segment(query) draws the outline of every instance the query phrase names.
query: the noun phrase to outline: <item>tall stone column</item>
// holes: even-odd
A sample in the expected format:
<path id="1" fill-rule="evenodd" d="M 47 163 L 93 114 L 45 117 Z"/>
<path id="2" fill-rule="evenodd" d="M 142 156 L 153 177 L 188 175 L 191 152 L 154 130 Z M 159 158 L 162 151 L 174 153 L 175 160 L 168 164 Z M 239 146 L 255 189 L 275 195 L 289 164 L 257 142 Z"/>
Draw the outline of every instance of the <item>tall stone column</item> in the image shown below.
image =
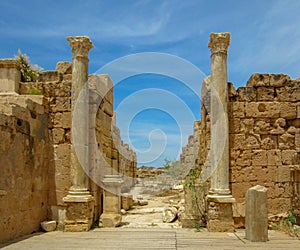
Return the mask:
<path id="1" fill-rule="evenodd" d="M 211 231 L 233 231 L 232 204 L 235 200 L 232 196 L 229 187 L 229 138 L 228 115 L 228 87 L 227 64 L 227 51 L 230 41 L 230 33 L 211 33 L 208 46 L 211 50 L 211 114 L 211 169 L 210 190 L 207 198 L 208 204 L 208 229 Z"/>
<path id="2" fill-rule="evenodd" d="M 88 51 L 93 48 L 93 46 L 89 38 L 84 36 L 67 37 L 72 49 L 72 82 L 71 105 L 71 113 L 72 119 L 71 132 L 72 136 L 71 143 L 71 183 L 72 185 L 67 196 L 63 199 L 67 206 L 65 226 L 65 231 L 88 231 L 92 224 L 94 205 L 94 200 L 89 191 L 89 179 L 83 168 L 89 167 L 89 105 L 87 84 L 88 76 Z"/>

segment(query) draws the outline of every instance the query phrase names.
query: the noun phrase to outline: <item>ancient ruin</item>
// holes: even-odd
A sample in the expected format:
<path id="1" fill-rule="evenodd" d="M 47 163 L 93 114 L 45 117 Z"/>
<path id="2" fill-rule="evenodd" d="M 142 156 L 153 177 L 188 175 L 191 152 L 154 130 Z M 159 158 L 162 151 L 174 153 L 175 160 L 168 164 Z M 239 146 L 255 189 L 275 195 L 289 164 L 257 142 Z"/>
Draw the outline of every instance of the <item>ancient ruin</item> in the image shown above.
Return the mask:
<path id="1" fill-rule="evenodd" d="M 100 163 L 93 157 L 95 147 L 88 147 L 89 129 L 92 125 L 98 141 L 97 148 L 105 158 L 105 164 L 119 173 L 119 178 L 126 176 L 134 178 L 136 174 L 136 154 L 120 139 L 120 132 L 116 126 L 113 109 L 113 85 L 107 75 L 87 75 L 88 61 L 88 51 L 93 47 L 88 37 L 69 37 L 69 41 L 73 51 L 73 62 L 58 62 L 55 71 L 46 71 L 41 73 L 36 82 L 20 82 L 20 66 L 15 59 L 0 59 L 1 117 L 1 164 L 2 168 L 0 192 L 1 222 L 1 230 L 0 241 L 2 242 L 40 230 L 40 222 L 54 219 L 57 223 L 57 230 L 70 231 L 86 231 L 90 229 L 93 223 L 101 223 L 101 217 L 110 205 L 120 210 L 120 196 L 113 200 L 96 182 L 97 178 L 88 178 L 85 170 L 79 165 L 78 158 L 84 156 L 88 162 L 89 170 L 93 175 L 93 166 Z M 89 77 L 91 86 L 96 82 L 100 87 L 100 94 L 101 100 L 95 114 L 96 118 L 94 122 L 89 124 L 86 116 L 89 112 L 79 113 L 79 117 L 72 119 L 75 104 L 80 90 L 86 83 Z M 74 152 L 74 138 L 71 133 L 75 133 L 83 143 L 86 147 L 79 149 L 79 154 Z M 40 91 L 40 95 L 29 95 L 31 89 Z M 128 196 L 122 201 L 126 202 L 132 198 Z M 80 121 L 75 127 L 72 122 Z M 127 187 L 134 183 L 127 183 Z"/>
<path id="2" fill-rule="evenodd" d="M 121 209 L 129 210 L 133 203 L 129 190 L 134 186 L 137 173 L 137 154 L 123 142 L 116 124 L 116 114 L 113 107 L 114 90 L 112 82 L 108 75 L 88 75 L 88 53 L 94 46 L 88 37 L 67 37 L 72 50 L 73 62 L 57 62 L 56 70 L 41 72 L 35 82 L 21 82 L 20 64 L 14 59 L 0 59 L 0 137 L 2 142 L 0 149 L 1 172 L 0 181 L 0 243 L 40 230 L 40 222 L 45 230 L 55 230 L 75 232 L 90 230 L 93 225 L 104 227 L 115 227 L 121 224 Z M 194 122 L 194 134 L 189 137 L 187 146 L 183 148 L 180 158 L 181 168 L 190 170 L 184 181 L 185 196 L 184 211 L 180 217 L 182 227 L 194 227 L 199 224 L 205 226 L 212 232 L 232 232 L 237 228 L 245 227 L 245 218 L 257 218 L 247 217 L 246 200 L 247 189 L 260 185 L 267 189 L 267 212 L 269 217 L 291 212 L 300 218 L 300 79 L 293 79 L 283 74 L 252 74 L 245 87 L 235 89 L 232 83 L 228 83 L 227 68 L 227 52 L 230 41 L 230 33 L 211 33 L 209 44 L 211 51 L 211 75 L 204 79 L 202 86 L 201 101 L 201 121 Z"/>
<path id="3" fill-rule="evenodd" d="M 299 184 L 300 162 L 299 142 L 300 130 L 299 124 L 300 112 L 300 79 L 291 80 L 289 76 L 282 74 L 262 74 L 256 73 L 251 76 L 245 87 L 234 88 L 233 83 L 227 83 L 226 60 L 227 47 L 229 43 L 229 34 L 223 34 L 212 34 L 209 46 L 212 51 L 212 59 L 211 76 L 206 78 L 203 83 L 202 92 L 201 121 L 195 121 L 194 134 L 190 139 L 181 156 L 182 165 L 191 168 L 192 175 L 195 171 L 199 173 L 196 185 L 202 187 L 197 192 L 199 209 L 195 209 L 195 202 L 186 202 L 186 212 L 183 226 L 192 227 L 197 222 L 205 224 L 213 231 L 233 231 L 233 226 L 237 228 L 245 226 L 245 196 L 248 189 L 257 185 L 262 185 L 268 189 L 268 218 L 279 217 L 290 212 L 299 217 L 300 209 L 299 197 L 300 193 Z M 228 107 L 228 116 L 223 117 L 224 123 L 215 132 L 214 127 L 215 122 L 214 117 L 215 107 L 222 108 L 225 113 Z M 220 152 L 215 143 L 227 137 L 229 145 L 225 142 L 221 156 L 216 156 L 214 152 Z M 190 201 L 194 191 L 186 188 L 186 201 Z M 216 157 L 223 157 L 216 170 L 213 164 Z M 226 119 L 228 119 L 228 131 L 227 133 Z M 192 152 L 198 152 L 194 156 Z M 218 137 L 214 138 L 216 132 Z M 217 100 L 212 99 L 218 96 Z M 189 175 L 186 180 L 189 182 Z M 226 93 L 226 97 L 221 95 Z"/>

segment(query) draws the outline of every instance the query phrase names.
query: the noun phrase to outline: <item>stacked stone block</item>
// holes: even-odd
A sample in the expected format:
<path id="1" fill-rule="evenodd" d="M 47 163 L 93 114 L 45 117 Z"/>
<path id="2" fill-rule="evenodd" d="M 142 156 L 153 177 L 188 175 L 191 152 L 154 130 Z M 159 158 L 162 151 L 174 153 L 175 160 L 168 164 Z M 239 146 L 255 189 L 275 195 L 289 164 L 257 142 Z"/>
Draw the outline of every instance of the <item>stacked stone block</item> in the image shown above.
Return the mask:
<path id="1" fill-rule="evenodd" d="M 297 141 L 300 131 L 299 119 L 300 87 L 300 79 L 291 80 L 289 76 L 281 74 L 254 74 L 248 81 L 246 87 L 241 87 L 230 93 L 229 112 L 230 140 L 230 156 L 231 186 L 233 195 L 236 199 L 237 203 L 234 210 L 236 223 L 241 223 L 243 226 L 243 220 L 245 216 L 245 193 L 251 187 L 257 185 L 262 185 L 268 188 L 268 214 L 276 214 L 289 211 L 294 206 L 299 210 L 299 206 L 293 200 L 293 184 L 292 175 L 299 170 L 299 146 Z"/>
<path id="2" fill-rule="evenodd" d="M 71 185 L 70 178 L 70 158 L 71 136 L 71 91 L 72 67 L 70 62 L 59 62 L 55 71 L 47 71 L 40 74 L 37 82 L 28 82 L 20 84 L 20 95 L 30 93 L 30 90 L 35 89 L 39 90 L 41 95 L 43 95 L 48 101 L 48 106 L 47 106 L 49 117 L 48 125 L 51 149 L 49 159 L 49 209 L 49 218 L 58 221 L 58 228 L 63 231 L 64 227 L 65 211 L 65 205 L 62 199 L 66 196 Z"/>
<path id="3" fill-rule="evenodd" d="M 48 120 L 47 99 L 42 96 L 18 95 L 19 89 L 19 82 L 20 76 L 17 76 L 18 68 L 10 68 L 13 66 L 17 66 L 17 62 L 12 59 L 5 59 L 0 61 L 0 83 L 1 87 L 0 96 L 0 138 L 1 142 L 0 151 L 0 164 L 1 168 L 0 181 L 0 243 L 34 232 L 38 231 L 40 227 L 40 222 L 47 219 L 48 198 L 49 184 L 48 168 L 49 156 L 49 136 L 47 126 Z"/>
<path id="4" fill-rule="evenodd" d="M 236 201 L 233 205 L 233 214 L 236 227 L 243 227 L 245 223 L 245 194 L 248 189 L 257 185 L 265 186 L 268 190 L 268 214 L 274 215 L 293 210 L 294 213 L 300 215 L 299 201 L 300 193 L 300 173 L 300 134 L 300 79 L 291 80 L 289 76 L 282 74 L 253 74 L 248 81 L 246 87 L 241 87 L 236 90 L 230 82 L 228 88 L 229 102 L 228 106 L 230 154 L 230 188 Z M 202 97 L 201 120 L 199 131 L 199 148 L 197 161 L 202 170 L 202 177 L 209 177 L 209 170 L 210 160 L 208 154 L 210 147 L 209 91 L 204 91 L 207 95 Z M 186 156 L 190 151 L 185 147 L 181 156 L 181 161 L 184 167 L 186 164 Z M 186 195 L 186 208 L 188 212 L 190 203 Z M 199 192 L 199 198 L 205 197 L 207 193 Z M 209 89 L 207 83 L 204 87 Z"/>
<path id="5" fill-rule="evenodd" d="M 0 112 L 3 117 L 0 132 L 3 143 L 1 149 L 1 160 L 9 163 L 1 176 L 0 194 L 1 210 L 0 222 L 3 227 L 0 241 L 4 241 L 24 235 L 39 230 L 40 221 L 48 220 L 56 220 L 58 224 L 58 230 L 65 230 L 66 205 L 63 199 L 68 193 L 70 188 L 72 171 L 70 158 L 71 152 L 71 100 L 72 66 L 70 62 L 59 62 L 55 71 L 41 72 L 36 82 L 20 82 L 19 69 L 18 63 L 12 59 L 9 59 L 7 68 L 5 60 L 1 60 L 0 67 L 0 73 L 6 83 L 2 85 L 1 94 Z M 123 175 L 135 177 L 136 173 L 136 156 L 134 151 L 123 145 L 119 135 L 119 139 L 121 147 L 117 147 L 112 137 L 112 129 L 119 130 L 112 125 L 113 109 L 113 94 L 112 83 L 107 75 L 101 76 L 100 92 L 108 90 L 101 103 L 97 112 L 94 130 L 96 131 L 97 145 L 109 166 L 116 171 L 120 171 L 122 162 Z M 90 181 L 90 191 L 95 200 L 94 213 L 94 221 L 98 220 L 103 210 L 103 190 L 93 178 Z M 126 157 L 121 158 L 120 149 L 125 151 Z M 89 155 L 92 164 L 94 155 Z M 27 192 L 20 199 L 20 193 Z M 13 79 L 7 79 L 6 76 L 13 76 Z M 27 95 L 34 92 L 38 95 Z M 16 171 L 11 171 L 14 167 Z"/>

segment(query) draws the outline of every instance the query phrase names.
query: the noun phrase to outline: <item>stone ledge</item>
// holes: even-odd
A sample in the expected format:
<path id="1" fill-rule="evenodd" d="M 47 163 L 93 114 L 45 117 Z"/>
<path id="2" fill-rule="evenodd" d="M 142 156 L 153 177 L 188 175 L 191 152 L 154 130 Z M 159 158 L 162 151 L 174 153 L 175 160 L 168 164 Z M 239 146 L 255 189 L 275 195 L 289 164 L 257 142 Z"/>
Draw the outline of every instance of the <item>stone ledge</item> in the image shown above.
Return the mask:
<path id="1" fill-rule="evenodd" d="M 63 201 L 66 202 L 74 203 L 85 202 L 89 202 L 94 200 L 94 197 L 91 195 L 76 195 L 68 194 L 67 196 L 63 198 Z"/>
<path id="2" fill-rule="evenodd" d="M 213 195 L 208 195 L 207 197 L 207 201 L 211 202 L 222 203 L 236 203 L 236 199 L 234 197 L 230 196 Z"/>

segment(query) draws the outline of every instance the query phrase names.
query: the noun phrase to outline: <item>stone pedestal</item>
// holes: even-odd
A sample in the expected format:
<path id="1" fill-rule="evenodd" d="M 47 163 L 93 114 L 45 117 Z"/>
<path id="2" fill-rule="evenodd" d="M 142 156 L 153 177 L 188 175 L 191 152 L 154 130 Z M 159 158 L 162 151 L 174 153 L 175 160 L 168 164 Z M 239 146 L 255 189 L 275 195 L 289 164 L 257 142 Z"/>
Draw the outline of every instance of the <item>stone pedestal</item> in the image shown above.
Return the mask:
<path id="1" fill-rule="evenodd" d="M 268 239 L 268 224 L 267 201 L 267 188 L 262 186 L 258 185 L 247 190 L 246 197 L 246 209 L 245 213 L 246 217 L 245 219 L 246 227 L 246 239 L 255 242 L 266 242 Z"/>
<path id="2" fill-rule="evenodd" d="M 210 104 L 211 134 L 211 145 L 210 149 L 211 163 L 211 174 L 209 195 L 207 197 L 208 212 L 207 213 L 207 226 L 209 231 L 219 232 L 232 231 L 234 230 L 234 226 L 232 204 L 235 200 L 232 196 L 229 187 L 229 138 L 228 115 L 228 88 L 227 65 L 227 52 L 230 41 L 230 33 L 212 33 L 210 36 L 209 48 L 211 49 L 211 94 Z"/>
<path id="3" fill-rule="evenodd" d="M 103 184 L 105 188 L 104 190 L 104 194 L 103 207 L 104 205 L 103 213 L 100 217 L 100 222 L 102 227 L 116 227 L 120 225 L 121 223 L 121 212 L 120 214 L 121 206 L 121 195 L 120 197 L 121 187 L 123 181 L 122 177 L 118 175 L 108 175 L 104 176 Z"/>
<path id="4" fill-rule="evenodd" d="M 63 200 L 67 203 L 66 214 L 65 226 L 64 231 L 69 232 L 79 232 L 88 231 L 91 227 L 93 222 L 94 206 L 94 198 L 90 195 L 89 194 L 83 195 L 81 192 L 78 196 L 74 195 L 74 194 L 66 196 Z"/>
<path id="5" fill-rule="evenodd" d="M 19 87 L 21 79 L 20 66 L 20 65 L 17 60 L 13 59 L 0 59 L 0 92 L 9 93 L 13 93 L 15 94 L 19 92 Z"/>
<path id="6" fill-rule="evenodd" d="M 207 199 L 207 207 L 208 205 L 207 214 L 207 227 L 210 232 L 234 232 L 234 223 L 233 216 L 232 205 L 235 201 L 235 199 L 231 197 L 226 197 L 208 196 Z"/>

